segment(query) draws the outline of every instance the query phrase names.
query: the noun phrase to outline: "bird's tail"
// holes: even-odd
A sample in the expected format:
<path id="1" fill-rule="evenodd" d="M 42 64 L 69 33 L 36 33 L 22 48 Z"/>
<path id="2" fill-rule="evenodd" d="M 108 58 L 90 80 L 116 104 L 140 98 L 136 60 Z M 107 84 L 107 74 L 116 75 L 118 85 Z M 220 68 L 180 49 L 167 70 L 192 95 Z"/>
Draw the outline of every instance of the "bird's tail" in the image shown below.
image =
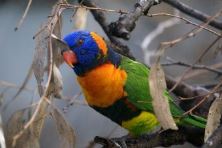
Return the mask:
<path id="1" fill-rule="evenodd" d="M 187 116 L 186 116 L 180 119 L 179 124 L 179 125 L 183 125 L 181 126 L 185 125 L 189 125 L 201 128 L 205 128 L 207 120 L 206 119 L 199 116 L 193 115 L 189 115 Z"/>

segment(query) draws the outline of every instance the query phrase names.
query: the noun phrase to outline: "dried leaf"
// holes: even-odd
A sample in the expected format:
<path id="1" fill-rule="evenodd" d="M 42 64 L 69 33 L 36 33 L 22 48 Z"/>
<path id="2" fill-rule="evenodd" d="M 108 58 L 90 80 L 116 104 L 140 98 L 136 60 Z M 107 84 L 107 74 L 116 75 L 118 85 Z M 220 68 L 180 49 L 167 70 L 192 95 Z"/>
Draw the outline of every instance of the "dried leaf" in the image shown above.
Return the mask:
<path id="1" fill-rule="evenodd" d="M 149 76 L 149 80 L 150 92 L 153 99 L 152 102 L 155 114 L 157 117 L 157 118 L 164 130 L 169 129 L 177 130 L 178 128 L 176 125 L 174 120 L 171 114 L 168 99 L 164 96 L 164 92 L 166 89 L 166 85 L 164 73 L 160 65 L 161 64 L 155 64 L 151 66 L 151 68 Z"/>
<path id="2" fill-rule="evenodd" d="M 60 136 L 62 140 L 62 145 L 60 146 L 67 148 L 71 148 L 75 147 L 75 135 L 74 130 L 71 126 L 65 119 L 61 112 L 58 109 L 54 108 L 53 109 L 52 115 L 54 119 L 56 124 L 57 130 L 59 132 L 59 136 Z"/>
<path id="3" fill-rule="evenodd" d="M 56 40 L 52 40 L 53 57 L 54 64 L 58 67 L 63 63 L 63 59 L 61 55 L 61 52 L 63 48 L 63 46 L 61 46 L 60 42 L 59 42 Z M 59 16 L 58 17 L 56 21 L 56 23 L 53 29 L 53 33 L 52 31 L 53 35 L 54 35 L 58 38 L 61 39 L 61 35 L 62 21 L 62 17 L 61 15 Z"/>
<path id="4" fill-rule="evenodd" d="M 48 39 L 49 31 L 45 28 L 41 28 L 45 31 L 42 31 L 35 39 L 36 43 L 35 54 L 34 53 L 33 68 L 34 73 L 38 86 L 38 88 L 40 96 L 42 96 L 44 91 L 44 83 L 43 85 L 44 79 L 44 75 L 46 64 L 48 44 Z"/>
<path id="5" fill-rule="evenodd" d="M 20 93 L 24 90 L 27 84 L 31 78 L 33 73 L 33 70 L 32 65 L 31 65 L 26 76 L 26 77 L 21 86 L 15 95 L 12 99 L 12 101 L 16 99 Z"/>
<path id="6" fill-rule="evenodd" d="M 220 125 L 220 121 L 222 113 L 222 95 L 219 96 L 221 97 L 216 98 L 212 104 L 209 110 L 207 122 L 206 126 L 205 131 L 204 141 L 206 142 L 208 139 L 218 127 Z"/>
<path id="7" fill-rule="evenodd" d="M 84 29 L 85 29 L 87 21 L 87 17 L 88 11 L 86 8 L 78 8 L 75 15 L 75 28 L 79 30 Z"/>
<path id="8" fill-rule="evenodd" d="M 14 142 L 13 138 L 23 129 L 25 122 L 24 115 L 25 117 L 25 112 L 29 110 L 26 108 L 21 110 L 20 110 L 14 113 L 8 121 L 7 123 L 6 132 L 7 147 L 13 147 L 13 142 Z M 40 147 L 39 143 L 39 139 L 36 138 L 33 134 L 32 130 L 30 128 L 25 131 L 24 132 L 21 137 L 17 140 L 14 147 L 17 148 L 38 148 Z"/>
<path id="9" fill-rule="evenodd" d="M 57 66 L 54 64 L 53 67 L 53 71 L 52 80 L 50 86 L 51 87 L 50 90 L 52 94 L 53 92 L 54 97 L 62 99 L 60 98 L 64 98 L 62 97 L 62 93 L 63 85 L 62 76 Z"/>
<path id="10" fill-rule="evenodd" d="M 8 138 L 6 139 L 10 139 L 21 130 L 23 129 L 24 121 L 23 116 L 25 112 L 25 109 L 21 109 L 23 110 L 20 110 L 16 112 L 11 116 L 6 125 L 7 125 L 6 129 L 6 133 Z"/>
<path id="11" fill-rule="evenodd" d="M 58 68 L 63 62 L 63 57 L 62 59 L 61 52 L 63 48 L 64 48 L 62 44 L 61 46 L 61 41 L 58 41 L 61 37 L 62 18 L 61 14 L 59 17 L 58 15 L 57 21 L 55 25 L 53 30 L 53 34 L 54 38 L 52 36 L 52 43 L 53 55 L 53 59 L 54 63 L 53 64 L 52 79 L 50 85 L 50 91 L 53 95 L 54 97 L 58 98 L 62 98 L 62 91 L 63 87 L 62 76 Z"/>
<path id="12" fill-rule="evenodd" d="M 40 103 L 40 105 L 39 103 L 40 107 L 34 121 L 33 122 L 30 127 L 31 131 L 32 129 L 33 136 L 34 134 L 36 138 L 39 139 L 41 134 L 42 129 L 44 124 L 45 118 L 48 112 L 47 109 L 49 105 L 48 104 L 45 100 L 44 98 Z"/>

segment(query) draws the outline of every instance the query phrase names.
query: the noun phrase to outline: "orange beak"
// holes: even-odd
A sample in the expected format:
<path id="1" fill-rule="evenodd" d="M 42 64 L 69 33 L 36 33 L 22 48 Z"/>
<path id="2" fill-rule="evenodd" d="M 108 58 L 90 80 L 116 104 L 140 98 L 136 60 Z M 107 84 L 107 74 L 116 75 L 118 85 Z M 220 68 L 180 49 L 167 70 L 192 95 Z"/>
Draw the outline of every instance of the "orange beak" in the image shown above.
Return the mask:
<path id="1" fill-rule="evenodd" d="M 75 53 L 71 50 L 63 50 L 62 53 L 64 60 L 70 67 L 74 68 L 74 66 L 77 62 L 77 58 Z"/>

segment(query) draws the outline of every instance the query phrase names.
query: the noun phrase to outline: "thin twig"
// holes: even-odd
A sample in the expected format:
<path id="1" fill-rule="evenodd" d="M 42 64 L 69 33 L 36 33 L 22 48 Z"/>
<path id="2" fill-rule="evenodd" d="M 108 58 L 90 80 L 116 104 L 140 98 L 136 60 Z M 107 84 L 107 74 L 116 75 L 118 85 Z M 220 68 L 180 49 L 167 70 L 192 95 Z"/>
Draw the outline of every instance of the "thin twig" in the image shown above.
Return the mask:
<path id="1" fill-rule="evenodd" d="M 207 95 L 201 100 L 193 107 L 183 114 L 183 115 L 192 114 L 193 109 L 194 110 L 201 105 L 204 101 L 210 97 L 211 93 L 210 93 Z M 222 85 L 222 81 L 219 82 L 221 83 L 219 83 L 213 88 L 212 92 L 214 92 L 218 90 L 221 86 Z"/>
<path id="2" fill-rule="evenodd" d="M 29 0 L 28 4 L 22 17 L 17 25 L 14 29 L 15 31 L 19 30 L 17 29 L 20 28 L 20 27 L 24 21 L 25 18 L 29 10 L 32 3 L 32 0 Z"/>
<path id="3" fill-rule="evenodd" d="M 208 96 L 206 95 L 210 95 L 221 92 L 222 90 L 214 90 L 216 91 L 212 91 L 205 93 L 207 94 L 203 94 L 191 97 L 185 97 L 187 98 L 183 97 L 178 97 L 181 98 L 179 99 L 183 101 L 186 100 L 190 100 L 198 98 Z"/>
<path id="4" fill-rule="evenodd" d="M 19 86 L 13 83 L 1 80 L 0 81 L 0 86 L 9 88 L 13 88 L 18 89 L 22 87 L 20 86 Z M 23 90 L 30 91 L 31 92 L 35 90 L 29 87 L 24 87 Z"/>
<path id="5" fill-rule="evenodd" d="M 222 75 L 222 71 L 215 69 L 205 65 L 194 64 L 190 64 L 180 61 L 176 61 L 173 59 L 169 57 L 167 57 L 167 60 L 171 62 L 166 63 L 162 63 L 161 65 L 166 66 L 170 66 L 177 65 L 182 66 L 189 67 L 193 69 L 202 69 L 207 70 L 211 72 L 213 72 L 219 75 Z"/>
<path id="6" fill-rule="evenodd" d="M 175 8 L 176 8 L 182 12 L 184 12 L 186 14 L 191 16 L 192 17 L 204 22 L 208 22 L 209 18 L 210 18 L 212 17 L 208 15 L 193 8 L 192 8 L 189 6 L 177 0 L 162 0 L 165 2 L 169 4 Z M 209 25 L 210 25 L 218 29 L 222 30 L 222 22 L 214 20 L 213 19 L 210 23 L 209 21 Z"/>
<path id="7" fill-rule="evenodd" d="M 83 2 L 82 0 L 80 5 L 75 5 L 66 3 L 62 3 L 56 4 L 59 6 L 57 7 L 68 9 L 84 8 L 90 10 L 94 10 L 107 12 L 111 12 L 116 13 L 125 14 L 129 13 L 128 11 L 124 10 L 118 10 L 103 8 L 99 7 L 87 6 L 82 5 L 82 4 L 84 1 Z M 35 37 L 37 36 L 43 31 L 45 31 L 43 30 L 49 26 L 47 25 L 51 23 L 49 23 L 46 25 L 33 36 L 33 39 L 37 38 Z M 53 16 L 49 16 L 52 18 L 51 21 L 53 18 Z"/>
<path id="8" fill-rule="evenodd" d="M 160 23 L 158 25 L 155 29 L 146 35 L 146 36 L 143 40 L 141 44 L 141 47 L 144 53 L 144 58 L 145 64 L 149 65 L 150 63 L 149 59 L 150 59 L 151 56 L 153 56 L 150 51 L 148 51 L 150 45 L 154 39 L 165 31 L 166 29 L 171 27 L 175 25 L 180 23 L 180 20 L 176 18 L 172 17 L 173 18 L 167 19 L 167 20 Z M 175 9 L 174 13 L 177 15 L 179 15 L 179 11 L 178 11 Z"/>
<path id="9" fill-rule="evenodd" d="M 173 46 L 174 45 L 175 45 L 180 42 L 191 37 L 195 36 L 195 35 L 203 30 L 203 28 L 198 28 L 194 29 L 188 33 L 172 41 L 164 42 L 161 43 L 161 45 L 160 49 L 166 49 Z M 191 68 L 188 69 L 183 73 L 181 77 L 177 82 L 170 90 L 171 93 L 183 79 L 183 78 L 186 74 L 190 72 Z M 209 51 L 207 50 L 209 49 L 222 37 L 217 37 L 217 39 L 202 53 L 199 57 L 194 63 L 195 65 L 206 53 L 205 51 Z M 213 20 L 220 16 L 222 12 L 222 10 L 221 10 L 218 12 L 212 17 L 204 24 L 202 25 L 205 26 L 211 22 Z"/>
<path id="10" fill-rule="evenodd" d="M 217 36 L 221 36 L 221 33 L 219 33 L 209 28 L 196 23 L 191 21 L 191 20 L 188 19 L 184 17 L 178 16 L 180 15 L 171 14 L 163 12 L 161 12 L 159 13 L 149 14 L 145 15 L 149 17 L 162 16 L 167 16 L 174 17 L 180 19 L 189 24 L 202 28 L 207 31 L 208 31 L 213 34 Z"/>
<path id="11" fill-rule="evenodd" d="M 192 78 L 206 73 L 210 71 L 204 70 L 194 70 L 188 74 L 185 76 L 184 76 L 183 80 L 191 79 Z M 210 67 L 214 69 L 222 68 L 222 63 L 218 63 L 214 64 L 208 67 Z M 178 79 L 177 77 L 176 79 Z"/>
<path id="12" fill-rule="evenodd" d="M 44 26 L 36 33 L 34 35 L 32 38 L 33 38 L 33 40 L 40 34 L 49 26 L 46 25 Z"/>
<path id="13" fill-rule="evenodd" d="M 14 96 L 10 99 L 11 100 L 7 102 L 9 103 L 7 103 L 3 106 L 2 111 L 3 111 L 8 107 L 11 102 L 16 100 L 19 95 L 20 95 L 23 90 L 27 90 L 32 91 L 34 90 L 29 89 L 26 87 L 28 83 L 31 78 L 33 73 L 33 68 L 31 63 L 31 66 L 29 68 L 28 73 L 25 78 L 25 79 L 22 84 L 18 89 L 18 90 Z M 13 86 L 12 84 L 11 87 Z"/>
<path id="14" fill-rule="evenodd" d="M 128 14 L 129 12 L 125 10 L 117 10 L 104 8 L 98 7 L 94 7 L 82 5 L 83 3 L 84 5 L 84 0 L 83 2 L 82 0 L 81 5 L 77 5 L 67 4 L 63 4 L 65 3 L 59 4 L 59 5 L 67 9 L 80 8 L 84 8 L 90 10 L 94 10 L 107 12 L 111 12 L 123 14 Z"/>
<path id="15" fill-rule="evenodd" d="M 74 20 L 74 16 L 76 15 L 78 9 L 75 9 L 72 16 L 71 17 L 70 22 L 71 22 L 73 18 Z M 85 0 L 82 0 L 78 3 L 81 5 L 83 4 L 81 3 Z"/>
<path id="16" fill-rule="evenodd" d="M 207 52 L 208 51 L 213 47 L 213 45 L 222 37 L 217 37 L 207 48 L 203 51 L 197 59 L 192 65 L 193 65 L 199 62 Z M 183 79 L 192 69 L 192 67 L 191 67 L 187 69 L 186 69 L 181 76 L 181 78 L 180 76 L 177 80 L 177 83 L 169 90 L 171 91 L 177 87 L 177 86 Z"/>
<path id="17" fill-rule="evenodd" d="M 201 26 L 203 27 L 199 27 L 191 30 L 191 31 L 184 35 L 178 38 L 171 41 L 162 42 L 161 45 L 162 46 L 167 46 L 163 48 L 171 47 L 176 44 L 177 44 L 182 41 L 191 37 L 193 37 L 197 34 L 202 31 L 204 27 L 205 27 L 213 20 L 214 20 L 221 15 L 222 11 L 221 9 L 220 11 L 218 11 L 215 15 L 210 18 L 209 19 L 207 22 L 202 25 Z"/>
<path id="18" fill-rule="evenodd" d="M 13 96 L 12 100 L 15 100 L 22 91 L 26 86 L 31 78 L 33 73 L 33 69 L 32 64 L 29 68 L 28 73 L 25 78 L 25 79 L 22 84 L 21 86 L 15 95 L 16 96 Z"/>
<path id="19" fill-rule="evenodd" d="M 71 98 L 67 97 L 64 97 L 62 98 L 68 101 L 69 101 L 67 105 L 64 107 L 62 108 L 64 109 L 62 109 L 64 113 L 66 113 L 69 107 L 75 105 L 73 104 L 84 105 L 89 105 L 84 101 L 80 100 L 76 100 L 82 95 L 82 92 L 80 92 L 78 93 Z"/>

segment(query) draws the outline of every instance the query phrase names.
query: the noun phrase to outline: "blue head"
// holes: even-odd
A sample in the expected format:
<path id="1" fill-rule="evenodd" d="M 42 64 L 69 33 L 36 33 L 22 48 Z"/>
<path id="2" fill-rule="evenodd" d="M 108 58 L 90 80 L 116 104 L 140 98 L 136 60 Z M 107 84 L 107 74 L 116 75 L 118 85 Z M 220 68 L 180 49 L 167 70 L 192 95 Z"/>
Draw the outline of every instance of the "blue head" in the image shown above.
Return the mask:
<path id="1" fill-rule="evenodd" d="M 64 38 L 64 42 L 69 46 L 70 50 L 68 51 L 63 52 L 63 56 L 65 61 L 70 65 L 73 65 L 73 68 L 77 75 L 82 75 L 86 72 L 103 63 L 107 61 L 109 56 L 108 55 L 108 48 L 103 38 L 94 32 L 84 31 L 76 31 L 65 36 Z"/>

